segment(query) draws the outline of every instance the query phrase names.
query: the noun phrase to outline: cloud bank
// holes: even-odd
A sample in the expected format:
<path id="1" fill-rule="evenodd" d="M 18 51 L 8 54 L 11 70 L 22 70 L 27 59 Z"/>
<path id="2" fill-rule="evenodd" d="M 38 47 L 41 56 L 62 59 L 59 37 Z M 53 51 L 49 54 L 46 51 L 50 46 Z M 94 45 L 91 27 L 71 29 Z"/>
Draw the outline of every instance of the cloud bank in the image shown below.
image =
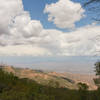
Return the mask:
<path id="1" fill-rule="evenodd" d="M 100 36 L 100 26 L 96 26 L 95 24 L 91 25 L 88 25 L 81 28 L 76 29 L 70 32 L 63 32 L 56 29 L 44 29 L 42 23 L 38 20 L 32 20 L 29 13 L 30 12 L 24 11 L 22 0 L 3 0 L 1 4 L 0 2 L 0 36 L 0 55 L 23 55 L 42 56 L 52 56 L 56 55 L 63 56 L 85 56 L 94 55 L 98 52 L 95 52 L 100 49 L 99 40 L 98 36 Z M 75 22 L 79 21 L 83 16 L 84 10 L 84 9 L 78 10 L 82 7 L 81 6 L 79 3 L 75 3 L 69 0 L 60 0 L 56 3 L 50 4 L 51 5 L 46 5 L 44 12 L 47 13 L 48 13 L 48 17 L 49 21 L 53 21 L 56 26 L 60 28 L 71 28 L 75 27 Z"/>

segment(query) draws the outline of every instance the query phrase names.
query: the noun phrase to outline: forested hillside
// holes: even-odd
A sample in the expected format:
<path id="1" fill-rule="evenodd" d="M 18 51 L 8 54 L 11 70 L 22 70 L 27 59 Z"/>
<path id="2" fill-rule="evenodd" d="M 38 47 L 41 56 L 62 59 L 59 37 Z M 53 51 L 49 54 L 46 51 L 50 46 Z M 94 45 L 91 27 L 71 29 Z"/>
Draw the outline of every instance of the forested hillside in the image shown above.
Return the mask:
<path id="1" fill-rule="evenodd" d="M 39 84 L 32 80 L 26 79 L 25 78 L 21 79 L 15 76 L 11 73 L 4 72 L 1 68 L 0 70 L 0 100 L 100 100 L 100 92 L 99 88 L 97 91 L 88 91 L 87 88 L 84 88 L 84 85 L 79 88 L 79 90 L 70 90 L 65 88 L 61 88 L 55 87 L 54 88 L 49 86 L 47 87 L 48 86 L 43 86 Z"/>

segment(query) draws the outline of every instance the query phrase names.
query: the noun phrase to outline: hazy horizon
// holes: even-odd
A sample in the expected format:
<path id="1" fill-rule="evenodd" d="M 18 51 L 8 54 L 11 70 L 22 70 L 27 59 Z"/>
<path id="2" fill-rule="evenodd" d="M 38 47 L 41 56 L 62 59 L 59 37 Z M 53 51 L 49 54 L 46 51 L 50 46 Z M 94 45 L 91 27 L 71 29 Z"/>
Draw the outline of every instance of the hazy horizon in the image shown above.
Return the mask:
<path id="1" fill-rule="evenodd" d="M 94 63 L 99 60 L 99 57 L 89 57 L 83 56 L 85 57 L 80 56 L 74 57 L 76 56 L 72 57 L 74 56 L 66 57 L 62 56 L 61 58 L 61 56 L 53 57 L 40 57 L 24 56 L 2 56 L 4 57 L 0 57 L 0 62 L 4 64 L 11 65 L 16 66 L 14 67 L 29 68 L 35 69 L 46 70 L 52 71 L 65 72 L 79 73 L 86 74 L 93 74 L 94 70 Z"/>

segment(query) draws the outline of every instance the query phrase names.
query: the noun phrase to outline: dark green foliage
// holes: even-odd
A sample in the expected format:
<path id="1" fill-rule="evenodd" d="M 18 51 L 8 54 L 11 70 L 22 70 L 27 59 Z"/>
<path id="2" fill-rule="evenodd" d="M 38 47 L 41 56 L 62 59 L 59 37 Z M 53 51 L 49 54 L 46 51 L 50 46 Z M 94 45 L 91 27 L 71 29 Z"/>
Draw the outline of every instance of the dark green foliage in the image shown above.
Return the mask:
<path id="1" fill-rule="evenodd" d="M 25 79 L 20 79 L 12 74 L 13 73 L 7 73 L 1 70 L 3 69 L 0 69 L 0 70 L 0 100 L 100 100 L 100 89 L 99 89 L 96 91 L 88 91 L 86 86 L 83 84 L 81 84 L 81 85 L 86 88 L 84 88 L 77 90 L 71 90 L 64 88 L 59 88 L 59 84 L 58 83 L 54 83 L 56 84 L 55 87 L 45 86 L 41 86 L 43 85 L 38 84 L 34 81 L 27 79 L 23 78 Z M 50 86 L 51 84 L 52 83 L 54 82 L 50 82 Z"/>
<path id="2" fill-rule="evenodd" d="M 56 81 L 56 82 L 52 80 L 51 79 L 48 83 L 49 88 L 50 87 L 59 88 L 60 86 L 59 82 Z"/>
<path id="3" fill-rule="evenodd" d="M 100 76 L 100 61 L 99 61 L 95 63 L 95 71 L 97 76 Z"/>
<path id="4" fill-rule="evenodd" d="M 94 78 L 94 82 L 98 88 L 99 86 L 100 88 L 100 78 Z"/>
<path id="5" fill-rule="evenodd" d="M 100 88 L 100 61 L 99 61 L 95 63 L 95 72 L 97 77 L 98 75 L 98 78 L 95 78 L 94 81 L 98 88 Z"/>
<path id="6" fill-rule="evenodd" d="M 87 99 L 89 94 L 87 90 L 89 89 L 87 88 L 89 88 L 87 84 L 83 83 L 79 82 L 81 83 L 78 83 L 79 88 L 79 92 L 80 98 L 82 100 L 89 100 Z"/>
<path id="7" fill-rule="evenodd" d="M 89 87 L 87 84 L 79 82 L 78 85 L 79 86 L 79 90 L 87 91 Z"/>

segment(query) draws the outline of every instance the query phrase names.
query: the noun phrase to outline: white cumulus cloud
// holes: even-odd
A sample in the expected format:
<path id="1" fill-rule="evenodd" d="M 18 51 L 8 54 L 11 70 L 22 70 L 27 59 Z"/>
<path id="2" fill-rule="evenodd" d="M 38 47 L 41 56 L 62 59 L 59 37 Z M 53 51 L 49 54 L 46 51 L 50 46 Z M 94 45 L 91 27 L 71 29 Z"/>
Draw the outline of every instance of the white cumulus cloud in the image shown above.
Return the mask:
<path id="1" fill-rule="evenodd" d="M 79 3 L 75 3 L 70 0 L 58 0 L 58 2 L 47 5 L 49 4 L 47 4 L 44 11 L 46 13 L 48 13 L 48 20 L 54 22 L 52 23 L 56 24 L 57 27 L 62 28 L 74 28 L 75 26 L 75 22 L 79 21 L 82 17 L 83 19 L 84 13 L 84 9 L 82 9 L 81 5 Z"/>

